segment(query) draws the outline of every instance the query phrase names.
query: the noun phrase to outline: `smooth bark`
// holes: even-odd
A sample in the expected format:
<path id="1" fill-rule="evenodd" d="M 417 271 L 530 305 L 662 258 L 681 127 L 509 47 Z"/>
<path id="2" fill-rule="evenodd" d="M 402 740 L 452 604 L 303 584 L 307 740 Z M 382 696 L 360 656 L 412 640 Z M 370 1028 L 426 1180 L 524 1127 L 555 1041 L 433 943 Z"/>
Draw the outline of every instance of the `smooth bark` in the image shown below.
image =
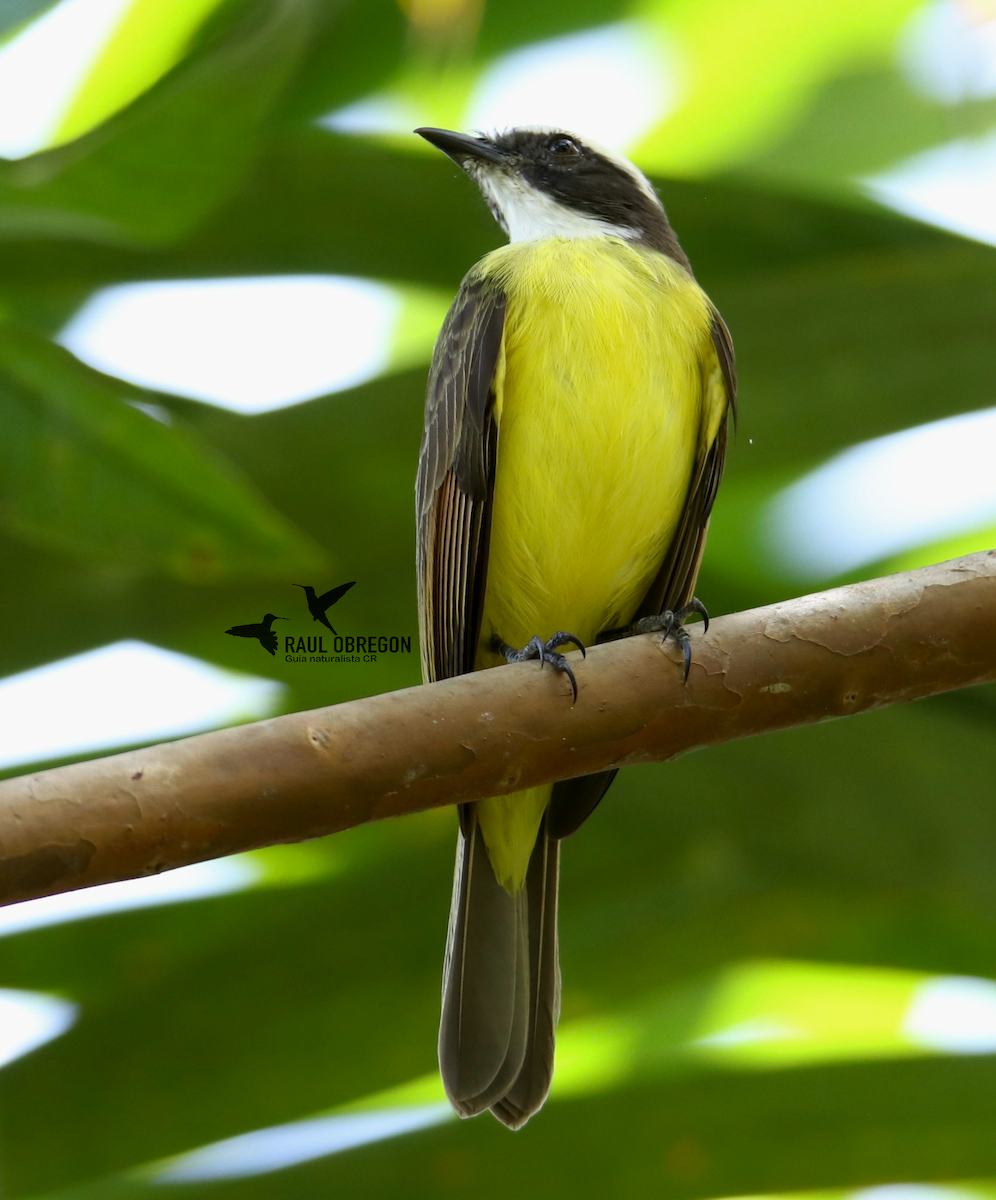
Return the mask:
<path id="1" fill-rule="evenodd" d="M 611 767 L 668 759 L 691 749 L 858 713 L 996 679 L 996 550 L 911 572 L 874 580 L 716 619 L 706 635 L 693 628 L 693 667 L 684 685 L 678 653 L 656 635 L 630 638 L 571 656 L 580 690 L 573 707 L 567 679 L 532 662 L 228 729 L 0 782 L 0 904 L 133 877 L 274 843 L 310 839 L 371 821 L 493 795 Z"/>

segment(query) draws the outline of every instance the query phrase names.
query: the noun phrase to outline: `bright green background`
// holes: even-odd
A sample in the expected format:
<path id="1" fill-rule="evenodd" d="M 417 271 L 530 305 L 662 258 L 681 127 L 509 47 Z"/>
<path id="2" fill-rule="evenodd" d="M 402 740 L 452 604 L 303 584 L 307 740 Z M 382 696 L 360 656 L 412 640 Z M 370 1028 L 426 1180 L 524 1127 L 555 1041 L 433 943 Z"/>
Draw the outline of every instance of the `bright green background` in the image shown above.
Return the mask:
<path id="1" fill-rule="evenodd" d="M 359 580 L 336 628 L 415 633 L 412 498 L 425 366 L 285 410 L 249 418 L 176 397 L 145 394 L 174 415 L 169 429 L 122 403 L 140 390 L 89 370 L 48 340 L 95 288 L 124 280 L 296 272 L 345 273 L 453 292 L 466 268 L 500 238 L 481 202 L 449 162 L 392 141 L 341 138 L 313 125 L 320 114 L 388 86 L 451 118 L 480 66 L 516 45 L 636 15 L 669 30 L 685 59 L 685 103 L 637 148 L 707 289 L 727 318 L 738 348 L 741 418 L 698 592 L 716 614 L 798 593 L 770 560 L 759 533 L 759 509 L 776 490 L 847 444 L 996 402 L 996 254 L 873 208 L 851 182 L 932 144 L 996 124 L 993 102 L 940 109 L 909 89 L 894 64 L 895 35 L 914 6 L 895 0 L 805 6 L 791 0 L 493 1 L 454 38 L 421 34 L 389 0 L 231 0 L 176 6 L 172 42 L 146 54 L 149 90 L 79 139 L 0 170 L 0 499 L 2 671 L 5 675 L 129 636 L 285 682 L 291 710 L 417 683 L 415 658 L 330 669 L 291 667 L 222 632 L 241 614 L 279 610 L 297 577 Z M 668 765 L 627 771 L 587 828 L 565 848 L 563 886 L 564 1086 L 539 1117 L 514 1138 L 488 1118 L 438 1127 L 255 1179 L 180 1188 L 196 1197 L 701 1197 L 996 1175 L 996 1060 L 913 1055 L 896 1030 L 908 989 L 930 972 L 996 977 L 996 828 L 992 691 L 981 691 L 717 749 Z M 83 1006 L 74 1030 L 0 1072 L 0 1184 L 6 1197 L 167 1195 L 128 1171 L 218 1139 L 330 1110 L 431 1075 L 455 822 L 439 812 L 264 857 L 272 885 L 245 894 L 95 919 L 0 940 L 0 986 L 66 994 Z M 756 999 L 794 1011 L 822 1004 L 807 1062 L 744 1061 L 689 1052 L 688 1040 Z M 109 51 L 63 130 L 75 134 L 141 89 Z M 739 968 L 771 960 L 890 969 L 857 976 L 837 972 Z M 0 29 L 17 27 L 44 3 L 0 2 Z M 148 3 L 132 43 L 158 36 Z"/>

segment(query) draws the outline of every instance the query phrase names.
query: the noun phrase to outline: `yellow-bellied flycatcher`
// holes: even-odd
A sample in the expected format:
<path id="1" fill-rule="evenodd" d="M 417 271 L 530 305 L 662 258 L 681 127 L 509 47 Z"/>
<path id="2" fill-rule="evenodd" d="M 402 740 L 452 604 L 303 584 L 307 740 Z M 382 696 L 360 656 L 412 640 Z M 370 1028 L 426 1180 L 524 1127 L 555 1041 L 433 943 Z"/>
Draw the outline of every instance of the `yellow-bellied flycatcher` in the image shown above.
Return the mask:
<path id="1" fill-rule="evenodd" d="M 689 654 L 682 618 L 699 604 L 692 599 L 710 512 L 723 469 L 727 421 L 735 393 L 733 350 L 724 322 L 697 283 L 652 185 L 631 163 L 571 133 L 528 126 L 481 138 L 437 129 L 417 130 L 474 178 L 510 242 L 471 268 L 441 331 L 430 372 L 417 490 L 419 605 L 424 676 L 429 681 L 533 657 L 566 672 L 576 696 L 574 673 L 558 648 L 591 643 L 608 630 L 658 628 L 677 637 Z M 490 1109 L 504 1124 L 517 1129 L 543 1104 L 551 1082 L 560 987 L 556 918 L 560 841 L 590 814 L 614 776 L 608 772 L 462 806 L 455 882 L 445 966 L 439 1053 L 444 1084 L 455 1109 L 466 1117 Z"/>

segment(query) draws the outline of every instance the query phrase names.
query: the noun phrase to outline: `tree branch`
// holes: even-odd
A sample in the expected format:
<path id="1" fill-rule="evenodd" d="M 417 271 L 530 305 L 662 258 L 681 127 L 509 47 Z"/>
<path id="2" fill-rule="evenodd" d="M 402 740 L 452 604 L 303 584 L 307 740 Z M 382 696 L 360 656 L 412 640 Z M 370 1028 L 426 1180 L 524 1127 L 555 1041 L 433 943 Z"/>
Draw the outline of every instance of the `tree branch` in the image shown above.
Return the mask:
<path id="1" fill-rule="evenodd" d="M 307 839 L 377 820 L 633 763 L 665 760 L 690 749 L 866 711 L 996 679 L 996 550 L 908 573 L 870 581 L 716 619 L 707 634 L 693 633 L 694 665 L 684 686 L 676 650 L 651 634 L 592 648 L 585 663 L 571 655 L 580 690 L 572 707 L 568 680 L 533 663 L 515 665 L 308 712 L 302 712 L 0 782 L 0 904 L 152 873 L 269 844 Z"/>

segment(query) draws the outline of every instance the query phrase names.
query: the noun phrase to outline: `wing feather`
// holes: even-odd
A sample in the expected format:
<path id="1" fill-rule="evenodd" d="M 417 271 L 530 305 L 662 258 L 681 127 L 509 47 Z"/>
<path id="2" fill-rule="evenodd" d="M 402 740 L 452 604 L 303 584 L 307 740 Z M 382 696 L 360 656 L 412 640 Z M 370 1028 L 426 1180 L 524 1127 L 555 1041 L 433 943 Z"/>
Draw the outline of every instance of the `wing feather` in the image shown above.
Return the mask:
<path id="1" fill-rule="evenodd" d="M 428 681 L 472 671 L 482 612 L 497 440 L 493 409 L 493 383 L 502 348 L 506 299 L 499 287 L 471 275 L 466 279 L 446 319 L 436 347 L 428 382 L 425 425 L 416 491 L 419 601 L 423 672 Z"/>

